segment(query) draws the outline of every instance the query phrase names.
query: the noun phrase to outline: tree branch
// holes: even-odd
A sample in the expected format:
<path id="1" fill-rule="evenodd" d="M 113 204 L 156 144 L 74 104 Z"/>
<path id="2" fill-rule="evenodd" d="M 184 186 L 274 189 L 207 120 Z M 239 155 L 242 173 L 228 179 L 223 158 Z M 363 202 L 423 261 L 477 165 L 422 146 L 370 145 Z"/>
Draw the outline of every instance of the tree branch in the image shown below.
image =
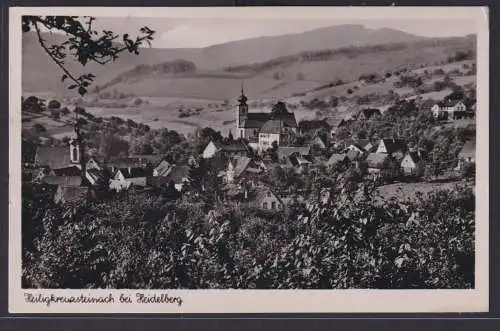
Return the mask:
<path id="1" fill-rule="evenodd" d="M 70 79 L 76 84 L 81 87 L 81 83 L 78 80 L 78 79 L 73 76 L 64 66 L 58 59 L 56 59 L 47 47 L 41 35 L 41 32 L 36 21 L 34 22 L 33 22 L 38 38 L 39 43 L 44 50 L 49 56 L 59 67 L 67 76 Z"/>

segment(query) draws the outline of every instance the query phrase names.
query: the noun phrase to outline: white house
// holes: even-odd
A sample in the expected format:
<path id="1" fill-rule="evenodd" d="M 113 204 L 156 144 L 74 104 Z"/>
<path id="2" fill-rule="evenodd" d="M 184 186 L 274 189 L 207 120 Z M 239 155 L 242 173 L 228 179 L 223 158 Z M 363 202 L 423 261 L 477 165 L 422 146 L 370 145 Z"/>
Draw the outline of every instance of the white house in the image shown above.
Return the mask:
<path id="1" fill-rule="evenodd" d="M 462 111 L 466 111 L 467 109 L 466 105 L 461 101 L 456 101 L 446 100 L 448 101 L 444 101 L 436 103 L 431 109 L 432 112 L 435 118 L 438 118 L 443 115 L 448 117 L 449 119 L 455 113 L 453 112 Z"/>
<path id="2" fill-rule="evenodd" d="M 401 168 L 404 174 L 408 176 L 412 176 L 420 174 L 424 171 L 424 161 L 421 153 L 417 151 L 413 151 L 408 153 L 404 156 L 404 157 L 401 162 Z"/>

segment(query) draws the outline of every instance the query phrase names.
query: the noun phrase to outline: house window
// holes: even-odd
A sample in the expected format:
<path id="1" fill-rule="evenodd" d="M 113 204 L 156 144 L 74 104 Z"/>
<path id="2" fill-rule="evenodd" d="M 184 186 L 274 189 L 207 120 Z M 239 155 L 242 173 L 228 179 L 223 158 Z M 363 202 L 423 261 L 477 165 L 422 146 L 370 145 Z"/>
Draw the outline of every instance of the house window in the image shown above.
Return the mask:
<path id="1" fill-rule="evenodd" d="M 271 197 L 271 193 L 269 192 L 267 192 L 267 197 Z"/>
<path id="2" fill-rule="evenodd" d="M 274 209 L 272 210 L 276 209 L 276 202 L 272 201 L 274 202 L 271 202 L 271 209 Z"/>
<path id="3" fill-rule="evenodd" d="M 268 209 L 268 203 L 267 202 L 263 202 L 263 207 L 264 209 Z"/>
<path id="4" fill-rule="evenodd" d="M 78 154 L 78 148 L 74 147 L 72 149 L 72 153 L 73 155 L 72 156 L 73 162 L 78 162 L 79 159 Z"/>
<path id="5" fill-rule="evenodd" d="M 242 132 L 245 130 L 240 130 L 240 137 L 244 137 L 244 133 Z"/>

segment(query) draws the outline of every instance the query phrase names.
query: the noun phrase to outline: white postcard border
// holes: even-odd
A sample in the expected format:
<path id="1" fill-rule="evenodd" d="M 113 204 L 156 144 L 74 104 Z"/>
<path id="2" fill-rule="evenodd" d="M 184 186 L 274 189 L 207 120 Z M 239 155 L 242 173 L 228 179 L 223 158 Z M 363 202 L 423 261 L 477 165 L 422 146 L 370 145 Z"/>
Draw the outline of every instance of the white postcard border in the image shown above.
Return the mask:
<path id="1" fill-rule="evenodd" d="M 270 7 L 151 8 L 57 7 L 12 7 L 10 11 L 10 45 L 9 124 L 9 285 L 9 313 L 131 313 L 239 313 L 378 312 L 487 312 L 489 308 L 489 41 L 488 8 L 482 7 Z M 21 36 L 21 15 L 60 15 L 120 17 L 124 16 L 143 17 L 164 17 L 203 18 L 226 17 L 282 19 L 286 18 L 379 19 L 456 19 L 469 19 L 477 21 L 478 54 L 477 61 L 477 142 L 476 229 L 475 245 L 476 255 L 475 275 L 476 288 L 469 290 L 61 290 L 23 290 L 21 286 L 21 166 L 21 115 L 20 108 L 22 67 Z M 79 295 L 106 296 L 112 293 L 115 303 L 89 304 L 30 304 L 25 302 L 25 293 L 37 295 Z M 120 294 L 130 295 L 134 300 L 137 293 L 162 295 L 182 298 L 182 304 L 159 304 L 119 303 Z"/>

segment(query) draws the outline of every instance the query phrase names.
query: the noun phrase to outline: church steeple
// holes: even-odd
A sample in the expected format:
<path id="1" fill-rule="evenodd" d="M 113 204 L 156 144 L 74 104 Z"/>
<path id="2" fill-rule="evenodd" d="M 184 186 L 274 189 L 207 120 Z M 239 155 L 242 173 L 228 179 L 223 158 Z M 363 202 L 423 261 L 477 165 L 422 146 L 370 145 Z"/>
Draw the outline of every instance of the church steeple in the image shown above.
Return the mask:
<path id="1" fill-rule="evenodd" d="M 239 98 L 238 99 L 239 103 L 237 108 L 237 112 L 236 116 L 237 116 L 236 120 L 237 124 L 237 129 L 243 126 L 244 122 L 247 118 L 248 110 L 247 98 L 244 92 L 243 81 L 241 83 L 241 94 Z"/>

